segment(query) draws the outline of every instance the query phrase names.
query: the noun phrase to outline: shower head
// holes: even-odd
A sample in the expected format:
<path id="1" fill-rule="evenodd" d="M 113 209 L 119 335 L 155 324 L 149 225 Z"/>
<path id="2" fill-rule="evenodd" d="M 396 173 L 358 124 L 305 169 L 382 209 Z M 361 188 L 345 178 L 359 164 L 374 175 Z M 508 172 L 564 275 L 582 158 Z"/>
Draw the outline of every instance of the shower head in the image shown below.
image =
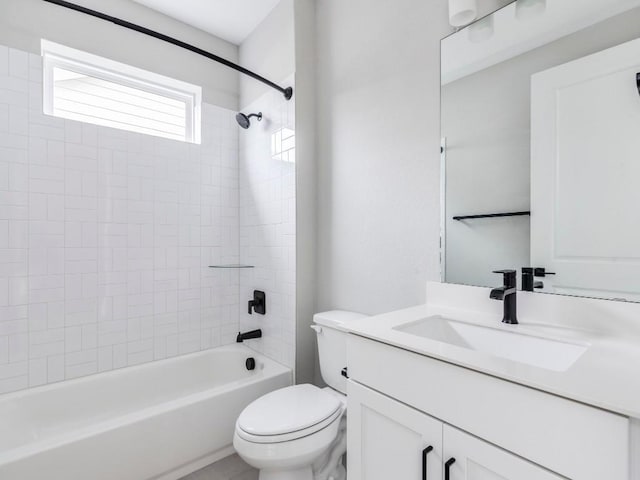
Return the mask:
<path id="1" fill-rule="evenodd" d="M 242 113 L 237 113 L 235 118 L 239 126 L 243 128 L 243 129 L 247 129 L 249 128 L 251 123 L 250 120 L 251 117 L 256 117 L 260 122 L 262 119 L 262 112 L 258 112 L 260 113 L 246 115 Z"/>

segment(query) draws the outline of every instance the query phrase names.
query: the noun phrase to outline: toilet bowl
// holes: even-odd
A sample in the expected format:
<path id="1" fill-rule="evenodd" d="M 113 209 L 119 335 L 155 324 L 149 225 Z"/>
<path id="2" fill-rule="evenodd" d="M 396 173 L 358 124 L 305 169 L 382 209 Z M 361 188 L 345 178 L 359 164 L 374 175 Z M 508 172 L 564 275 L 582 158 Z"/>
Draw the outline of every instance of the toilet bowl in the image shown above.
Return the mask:
<path id="1" fill-rule="evenodd" d="M 344 323 L 365 317 L 363 315 L 349 312 L 333 311 L 315 315 L 313 328 L 317 334 L 321 374 L 328 387 L 321 388 L 308 384 L 298 385 L 281 389 L 267 394 L 250 404 L 237 419 L 234 437 L 234 446 L 237 452 L 247 463 L 260 471 L 259 480 L 346 480 L 346 472 L 342 458 L 346 450 L 346 412 L 347 408 L 346 379 L 341 372 L 346 366 L 346 335 Z"/>

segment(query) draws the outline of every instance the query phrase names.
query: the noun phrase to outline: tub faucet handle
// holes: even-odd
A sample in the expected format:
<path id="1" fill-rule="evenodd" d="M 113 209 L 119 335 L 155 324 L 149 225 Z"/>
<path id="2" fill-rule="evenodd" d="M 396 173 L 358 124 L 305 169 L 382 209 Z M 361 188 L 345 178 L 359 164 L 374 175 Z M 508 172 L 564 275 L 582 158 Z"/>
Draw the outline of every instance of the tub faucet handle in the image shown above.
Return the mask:
<path id="1" fill-rule="evenodd" d="M 266 315 L 266 294 L 262 291 L 254 290 L 253 295 L 253 299 L 248 301 L 248 314 L 252 314 L 254 312 L 262 315 Z"/>

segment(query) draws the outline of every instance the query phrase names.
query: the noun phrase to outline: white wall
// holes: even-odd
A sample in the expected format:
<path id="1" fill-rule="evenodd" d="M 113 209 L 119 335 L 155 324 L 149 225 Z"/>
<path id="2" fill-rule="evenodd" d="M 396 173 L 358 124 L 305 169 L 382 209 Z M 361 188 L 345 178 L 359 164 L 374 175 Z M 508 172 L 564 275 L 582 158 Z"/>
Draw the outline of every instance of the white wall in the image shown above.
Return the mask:
<path id="1" fill-rule="evenodd" d="M 372 314 L 421 303 L 425 300 L 424 287 L 426 280 L 439 280 L 439 152 L 440 148 L 439 103 L 440 78 L 439 65 L 440 39 L 449 33 L 447 1 L 400 0 L 391 2 L 384 0 L 317 0 L 318 94 L 317 98 L 318 206 L 318 310 L 340 308 Z M 487 0 L 480 3 L 480 17 L 511 0 Z"/>
<path id="2" fill-rule="evenodd" d="M 39 55 L 0 46 L 0 393 L 30 387 L 209 348 L 234 341 L 238 326 L 238 272 L 207 269 L 209 264 L 238 262 L 238 137 L 232 111 L 209 105 L 203 107 L 202 146 L 53 118 L 42 114 L 42 63 Z"/>
<path id="3" fill-rule="evenodd" d="M 296 81 L 295 101 L 296 106 L 296 295 L 296 379 L 299 383 L 312 382 L 315 376 L 316 358 L 316 334 L 310 327 L 313 315 L 316 311 L 317 289 L 317 230 L 316 107 L 316 51 L 315 0 L 296 0 L 294 4 L 295 33 Z"/>
<path id="4" fill-rule="evenodd" d="M 400 0 L 391 2 L 386 0 L 317 0 L 318 94 L 317 98 L 318 192 L 318 310 L 338 308 L 373 314 L 423 303 L 425 281 L 439 279 L 439 66 L 439 39 L 449 32 L 446 1 Z"/>
<path id="5" fill-rule="evenodd" d="M 0 5 L 0 44 L 39 54 L 41 37 L 43 38 L 98 55 L 202 86 L 204 101 L 234 110 L 238 108 L 238 73 L 203 57 L 180 48 L 110 23 L 39 0 L 1 0 Z M 77 4 L 133 22 L 195 45 L 235 62 L 238 58 L 238 47 L 129 0 L 76 0 Z"/>
<path id="6" fill-rule="evenodd" d="M 284 87 L 291 86 L 281 81 L 295 72 L 294 17 L 294 0 L 281 0 L 271 12 L 239 47 L 239 57 L 241 65 Z M 272 90 L 270 87 L 247 76 L 240 76 L 241 105 L 245 106 Z"/>

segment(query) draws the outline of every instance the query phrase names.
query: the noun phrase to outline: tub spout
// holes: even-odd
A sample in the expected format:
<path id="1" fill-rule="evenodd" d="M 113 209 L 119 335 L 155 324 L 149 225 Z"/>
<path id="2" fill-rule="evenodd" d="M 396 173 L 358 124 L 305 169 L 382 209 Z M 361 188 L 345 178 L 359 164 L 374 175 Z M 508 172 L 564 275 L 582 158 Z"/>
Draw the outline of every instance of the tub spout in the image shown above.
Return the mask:
<path id="1" fill-rule="evenodd" d="M 261 329 L 256 329 L 258 330 L 255 330 L 243 333 L 241 332 L 238 333 L 236 340 L 237 343 L 242 343 L 244 340 L 260 338 L 262 337 L 262 333 Z"/>

